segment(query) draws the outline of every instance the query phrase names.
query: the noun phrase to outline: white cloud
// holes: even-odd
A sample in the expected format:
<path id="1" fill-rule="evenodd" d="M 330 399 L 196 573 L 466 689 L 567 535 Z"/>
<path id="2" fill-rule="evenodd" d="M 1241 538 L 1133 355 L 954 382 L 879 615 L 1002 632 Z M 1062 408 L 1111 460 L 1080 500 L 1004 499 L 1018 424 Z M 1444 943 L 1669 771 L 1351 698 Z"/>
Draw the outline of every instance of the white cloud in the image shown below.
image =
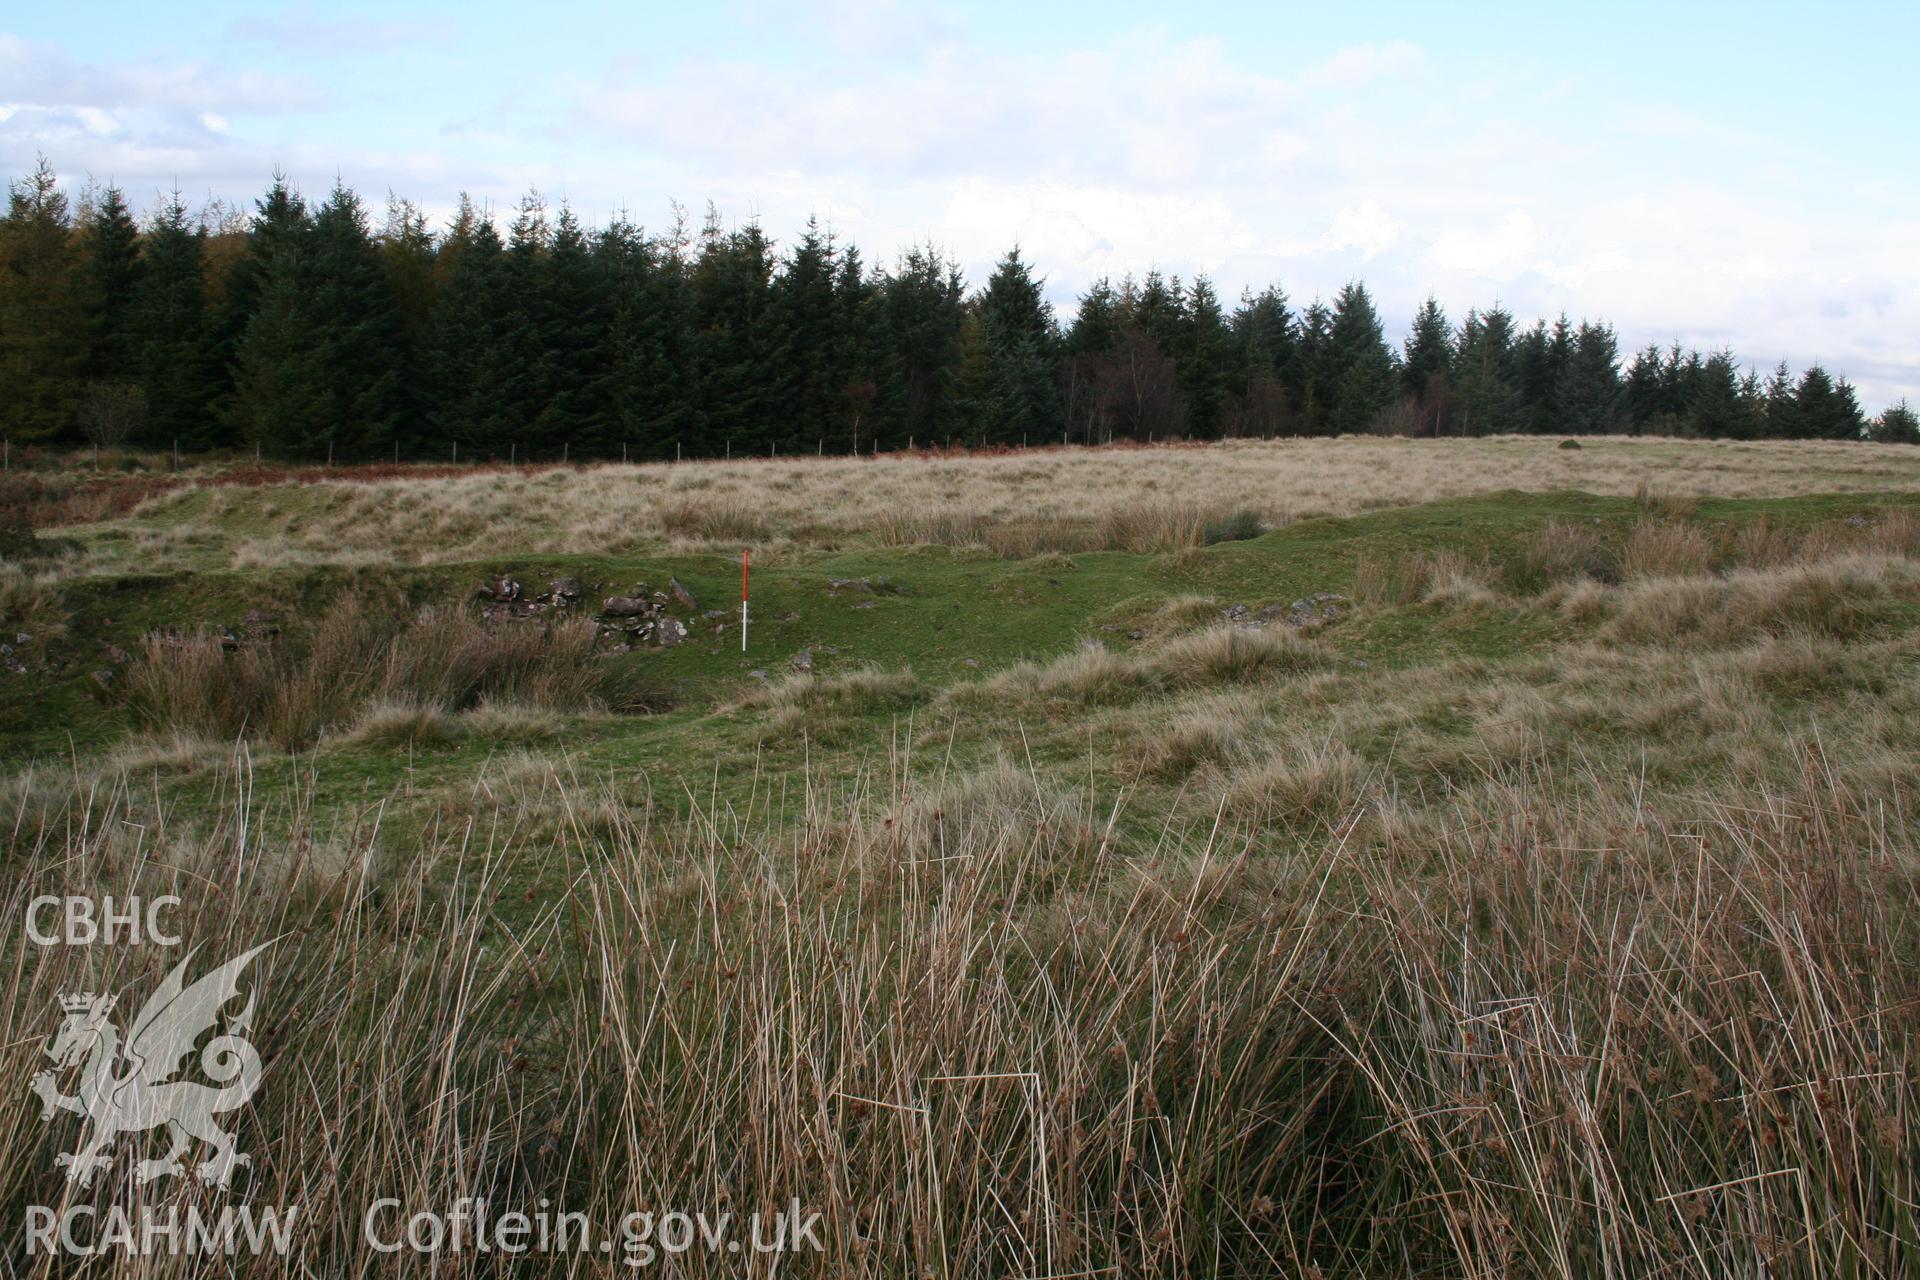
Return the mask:
<path id="1" fill-rule="evenodd" d="M 134 194 L 174 184 L 247 200 L 277 162 L 316 189 L 339 173 L 373 196 L 390 186 L 440 212 L 463 187 L 505 209 L 531 183 L 599 218 L 623 206 L 657 225 L 669 199 L 717 200 L 729 218 L 758 217 L 783 240 L 816 212 L 877 261 L 929 237 L 956 254 L 975 281 L 1018 239 L 1063 304 L 1096 277 L 1157 267 L 1171 274 L 1213 273 L 1223 296 L 1276 280 L 1301 302 L 1363 277 L 1396 328 L 1431 290 L 1456 314 L 1499 300 L 1524 318 L 1561 312 L 1613 319 L 1628 347 L 1651 340 L 1730 345 L 1755 362 L 1822 360 L 1853 375 L 1870 404 L 1919 393 L 1920 225 L 1886 211 L 1912 207 L 1910 179 L 1888 170 L 1853 195 L 1795 181 L 1795 161 L 1747 129 L 1642 103 L 1571 129 L 1565 111 L 1582 91 L 1511 68 L 1456 65 L 1407 43 L 1361 45 L 1292 66 L 1255 65 L 1230 43 L 1141 30 L 1053 54 L 1005 51 L 965 39 L 960 23 L 886 0 L 847 0 L 803 18 L 752 0 L 795 35 L 837 52 L 827 73 L 806 57 L 782 66 L 714 58 L 658 64 L 610 50 L 604 68 L 568 68 L 503 89 L 491 108 L 423 112 L 404 139 L 363 136 L 309 78 L 242 73 L 209 60 L 82 65 L 55 48 L 0 35 L 0 146 L 15 173 L 43 150 L 68 172 L 117 176 Z M 251 32 L 260 39 L 309 37 L 333 50 L 368 48 L 404 32 L 320 30 L 299 13 Z"/>

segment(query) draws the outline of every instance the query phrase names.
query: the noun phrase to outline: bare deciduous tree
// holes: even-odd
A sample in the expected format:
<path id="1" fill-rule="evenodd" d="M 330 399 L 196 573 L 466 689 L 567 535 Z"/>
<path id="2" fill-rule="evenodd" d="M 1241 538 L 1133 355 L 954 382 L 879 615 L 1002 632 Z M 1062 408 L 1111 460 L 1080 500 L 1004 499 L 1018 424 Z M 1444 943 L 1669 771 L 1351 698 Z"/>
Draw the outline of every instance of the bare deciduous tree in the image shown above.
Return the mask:
<path id="1" fill-rule="evenodd" d="M 78 405 L 79 422 L 84 436 L 97 450 L 117 447 L 144 424 L 147 412 L 146 396 L 141 387 L 131 383 L 94 380 L 87 385 Z"/>

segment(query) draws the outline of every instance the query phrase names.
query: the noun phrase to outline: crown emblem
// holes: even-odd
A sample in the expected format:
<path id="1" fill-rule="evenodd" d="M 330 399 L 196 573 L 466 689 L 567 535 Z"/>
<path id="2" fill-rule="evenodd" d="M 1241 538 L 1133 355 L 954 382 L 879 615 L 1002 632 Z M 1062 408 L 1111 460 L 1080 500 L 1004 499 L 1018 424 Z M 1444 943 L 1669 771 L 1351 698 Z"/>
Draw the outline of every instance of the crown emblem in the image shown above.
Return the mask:
<path id="1" fill-rule="evenodd" d="M 113 1001 L 112 997 L 97 996 L 89 991 L 59 995 L 58 1000 L 63 1011 L 70 1013 L 83 1013 L 93 1011 L 97 1005 L 102 1013 L 111 1008 Z"/>

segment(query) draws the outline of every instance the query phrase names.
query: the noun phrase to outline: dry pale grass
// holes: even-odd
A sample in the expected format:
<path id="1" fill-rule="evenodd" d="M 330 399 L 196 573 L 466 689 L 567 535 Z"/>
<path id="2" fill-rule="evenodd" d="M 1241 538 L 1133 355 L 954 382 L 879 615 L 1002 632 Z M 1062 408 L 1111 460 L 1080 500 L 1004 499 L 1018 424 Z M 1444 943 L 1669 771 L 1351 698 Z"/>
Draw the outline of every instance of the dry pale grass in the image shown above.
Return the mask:
<path id="1" fill-rule="evenodd" d="M 213 635 L 148 634 L 126 672 L 127 697 L 137 716 L 150 728 L 229 740 L 243 736 L 298 750 L 333 732 L 370 745 L 448 739 L 458 731 L 447 714 L 497 703 L 577 712 L 634 711 L 658 704 L 658 695 L 630 668 L 606 661 L 597 653 L 595 627 L 589 621 L 488 624 L 458 609 L 434 609 L 415 615 L 379 611 L 350 599 L 284 635 L 234 646 Z"/>
<path id="2" fill-rule="evenodd" d="M 302 790 L 281 798 L 238 771 L 194 825 L 124 785 L 81 790 L 61 776 L 0 794 L 0 908 L 17 920 L 35 893 L 180 894 L 176 924 L 211 957 L 278 939 L 256 964 L 265 1082 L 243 1121 L 250 1203 L 302 1206 L 294 1258 L 221 1258 L 219 1274 L 500 1275 L 497 1257 L 477 1252 L 368 1258 L 362 1218 L 378 1196 L 425 1208 L 484 1193 L 496 1214 L 549 1204 L 612 1225 L 636 1206 L 750 1213 L 798 1203 L 821 1215 L 821 1250 L 782 1258 L 778 1274 L 808 1277 L 1164 1275 L 1895 1277 L 1911 1273 L 1920 1182 L 1920 975 L 1911 809 L 1860 791 L 1812 745 L 1785 746 L 1784 780 L 1717 794 L 1663 795 L 1633 776 L 1563 775 L 1535 761 L 1416 805 L 1330 746 L 1303 738 L 1239 780 L 1260 818 L 1200 822 L 1129 842 L 1103 794 L 1063 791 L 1023 765 L 998 762 L 910 792 L 821 788 L 795 830 L 753 828 L 716 811 L 667 822 L 546 762 L 523 761 L 395 851 L 377 850 L 369 828 L 322 826 Z M 40 1067 L 56 992 L 149 988 L 157 969 L 141 947 L 26 948 L 0 999 L 0 1076 L 23 1080 Z M 63 1194 L 37 1102 L 22 1088 L 0 1102 L 0 1213 Z M 515 1258 L 514 1275 L 570 1275 L 600 1264 L 572 1252 Z M 694 1249 L 673 1258 L 675 1275 L 740 1275 L 739 1259 Z M 201 1261 L 161 1256 L 138 1268 L 154 1278 L 208 1274 Z M 1298 854 L 1281 857 L 1252 823 L 1283 821 Z M 525 823 L 531 795 L 566 815 L 559 827 Z"/>
<path id="3" fill-rule="evenodd" d="M 1143 655 L 1143 663 L 1166 683 L 1176 686 L 1210 688 L 1279 676 L 1291 676 L 1332 667 L 1337 659 L 1332 650 L 1319 641 L 1288 628 L 1256 629 L 1227 625 L 1221 625 L 1177 635 Z"/>
<path id="4" fill-rule="evenodd" d="M 1687 504 L 1650 497 L 1649 476 L 1674 496 L 1740 497 L 1920 490 L 1920 452 L 1907 447 L 1831 442 L 1703 442 L 1640 438 L 1595 438 L 1578 451 L 1561 451 L 1551 439 L 1408 440 L 1367 437 L 1135 449 L 1066 449 L 966 458 L 905 455 L 632 465 L 520 472 L 493 470 L 428 478 L 173 490 L 147 499 L 133 518 L 134 525 L 199 526 L 214 552 L 251 564 L 383 561 L 438 562 L 483 558 L 507 543 L 530 553 L 621 554 L 664 546 L 734 550 L 743 539 L 765 548 L 867 539 L 894 544 L 984 545 L 1003 555 L 1099 549 L 1170 550 L 1229 536 L 1299 520 L 1506 490 L 1579 490 L 1622 497 L 1641 493 L 1651 513 L 1673 515 Z M 98 541 L 72 571 L 120 563 L 116 545 Z M 161 548 L 160 561 L 188 563 L 206 547 Z"/>
<path id="5" fill-rule="evenodd" d="M 1920 562 L 1891 556 L 1853 555 L 1769 570 L 1740 570 L 1722 577 L 1700 576 L 1655 578 L 1630 584 L 1597 610 L 1606 619 L 1600 633 L 1609 640 L 1639 644 L 1739 644 L 1765 636 L 1801 632 L 1850 640 L 1889 618 L 1894 607 L 1920 598 Z"/>

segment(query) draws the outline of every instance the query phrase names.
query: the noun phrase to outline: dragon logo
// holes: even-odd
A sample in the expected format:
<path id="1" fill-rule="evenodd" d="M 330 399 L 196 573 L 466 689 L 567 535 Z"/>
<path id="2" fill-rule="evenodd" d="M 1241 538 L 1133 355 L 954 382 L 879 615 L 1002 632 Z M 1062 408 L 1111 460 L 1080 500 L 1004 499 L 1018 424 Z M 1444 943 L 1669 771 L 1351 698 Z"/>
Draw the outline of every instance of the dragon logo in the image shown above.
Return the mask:
<path id="1" fill-rule="evenodd" d="M 55 1066 L 33 1076 L 30 1087 L 44 1105 L 43 1119 L 50 1120 L 57 1108 L 84 1116 L 82 1139 L 76 1150 L 56 1158 L 70 1181 L 89 1186 L 97 1170 L 111 1162 L 111 1150 L 120 1133 L 136 1134 L 166 1126 L 170 1145 L 165 1157 L 137 1161 L 134 1175 L 139 1183 L 186 1172 L 181 1159 L 193 1138 L 213 1147 L 213 1155 L 198 1162 L 195 1172 L 201 1182 L 226 1188 L 235 1169 L 251 1162 L 214 1118 L 243 1106 L 258 1088 L 262 1068 L 258 1053 L 244 1036 L 255 1003 L 251 994 L 239 1015 L 227 1017 L 224 1032 L 208 1042 L 200 1054 L 200 1068 L 215 1085 L 172 1080 L 201 1037 L 221 1020 L 221 1010 L 239 994 L 238 978 L 265 945 L 251 949 L 186 986 L 185 973 L 197 949 L 191 950 L 167 975 L 130 1024 L 124 1038 L 110 1017 L 116 997 L 85 992 L 59 996 L 64 1022 L 44 1050 Z M 79 1065 L 78 1094 L 62 1094 L 55 1075 Z"/>

